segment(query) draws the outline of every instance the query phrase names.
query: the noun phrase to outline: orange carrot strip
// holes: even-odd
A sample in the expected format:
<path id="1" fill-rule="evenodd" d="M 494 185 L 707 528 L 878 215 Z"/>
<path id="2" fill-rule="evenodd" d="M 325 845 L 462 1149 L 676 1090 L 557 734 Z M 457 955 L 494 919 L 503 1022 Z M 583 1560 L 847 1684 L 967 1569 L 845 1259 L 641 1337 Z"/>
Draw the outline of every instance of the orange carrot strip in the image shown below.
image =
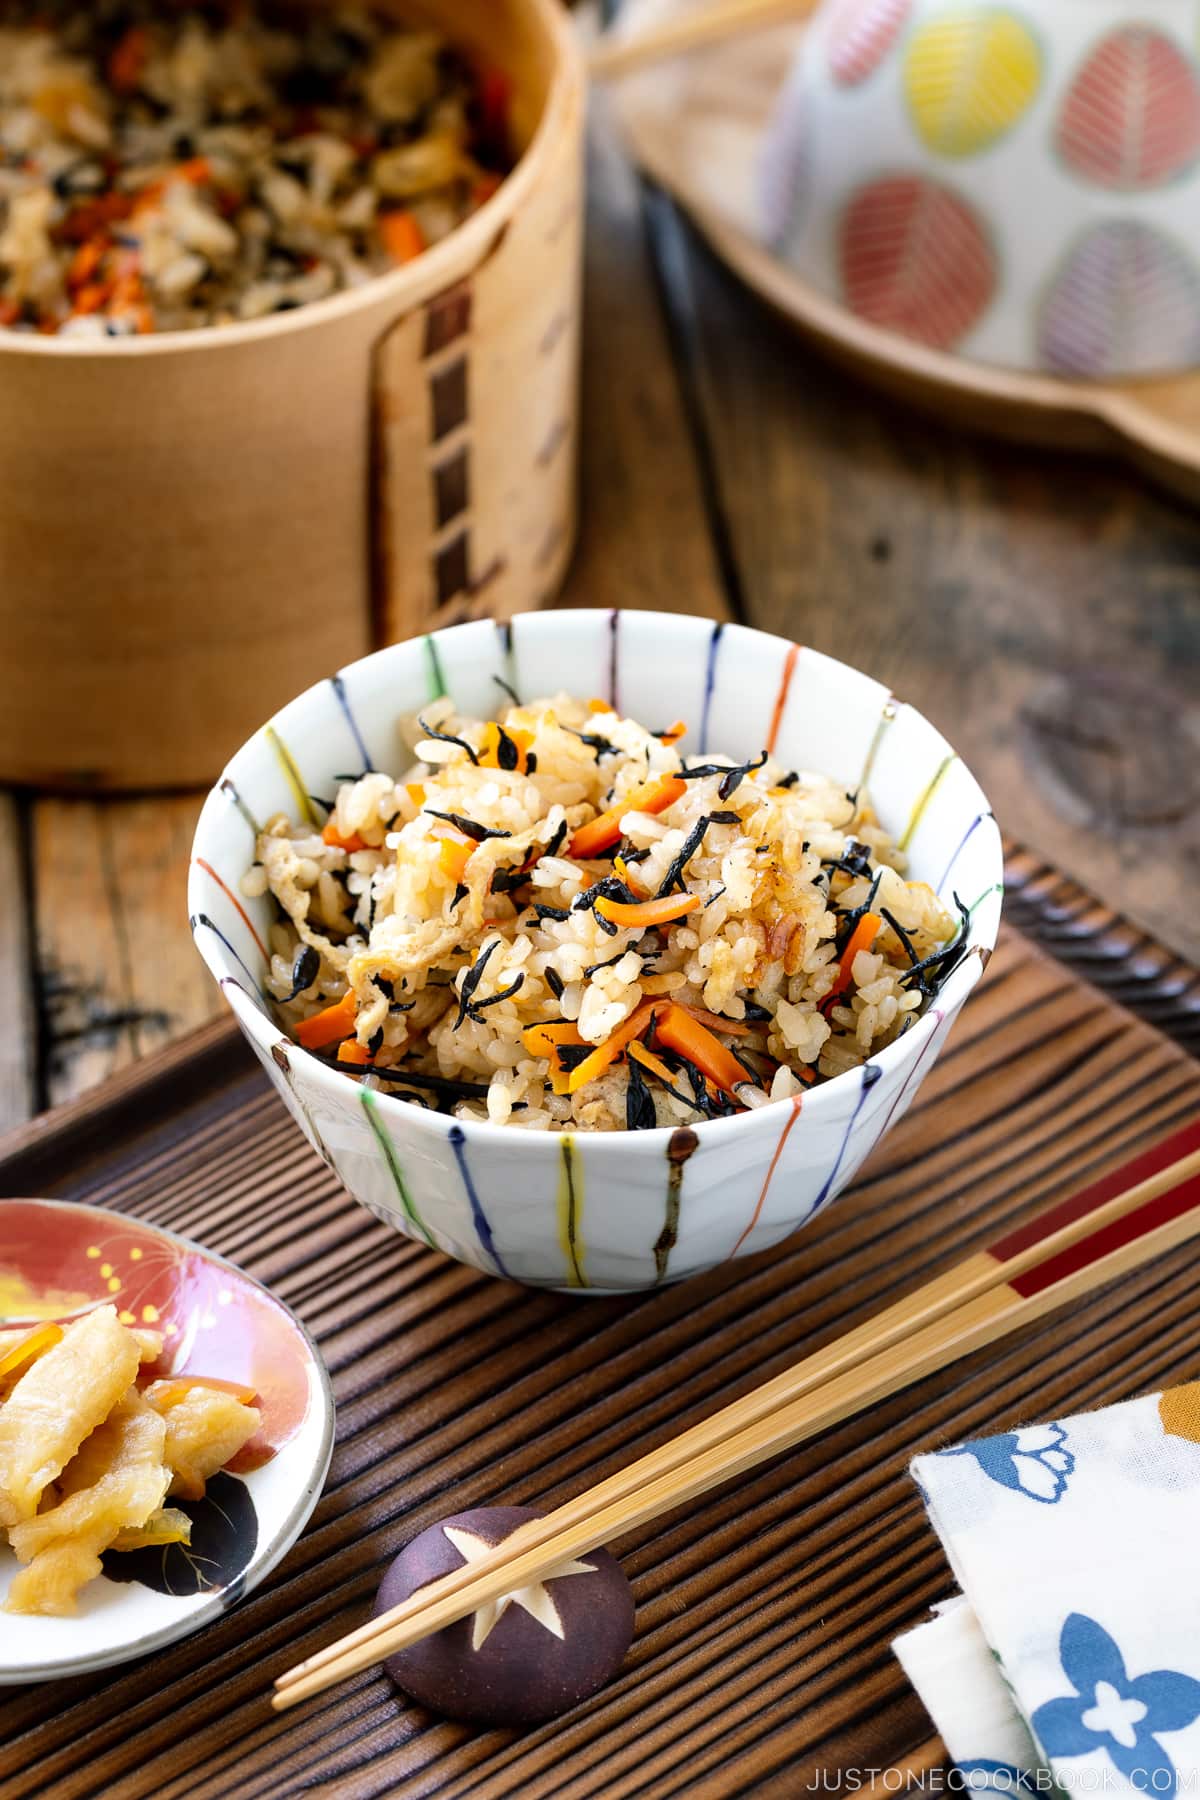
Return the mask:
<path id="1" fill-rule="evenodd" d="M 353 1039 L 346 1039 L 338 1045 L 337 1062 L 355 1066 L 367 1066 L 373 1063 L 374 1059 L 370 1051 Z"/>
<path id="2" fill-rule="evenodd" d="M 173 1406 L 185 1399 L 195 1389 L 214 1389 L 230 1395 L 245 1405 L 252 1405 L 258 1398 L 257 1389 L 218 1377 L 197 1376 L 173 1378 L 158 1386 L 153 1397 L 156 1409 Z"/>
<path id="3" fill-rule="evenodd" d="M 587 708 L 589 712 L 595 714 L 608 712 L 613 710 L 610 702 L 601 698 L 593 697 L 587 701 Z"/>
<path id="4" fill-rule="evenodd" d="M 79 245 L 69 262 L 67 274 L 67 286 L 74 290 L 88 283 L 97 271 L 108 243 L 103 235 L 98 235 Z"/>
<path id="5" fill-rule="evenodd" d="M 686 721 L 677 719 L 667 730 L 659 734 L 661 742 L 667 745 L 672 745 L 686 735 L 688 728 Z"/>
<path id="6" fill-rule="evenodd" d="M 584 1042 L 573 1023 L 566 1021 L 553 1021 L 527 1027 L 522 1035 L 526 1049 L 534 1056 L 545 1057 L 549 1060 L 552 1091 L 556 1096 L 566 1096 L 569 1091 L 569 1076 L 561 1066 L 557 1053 L 558 1045 L 580 1045 Z"/>
<path id="7" fill-rule="evenodd" d="M 600 1045 L 569 1074 L 568 1091 L 573 1093 L 601 1074 L 618 1059 L 632 1040 L 640 1036 L 652 1019 L 657 1022 L 658 1035 L 668 1047 L 678 1049 L 721 1086 L 731 1093 L 736 1085 L 746 1083 L 750 1078 L 734 1057 L 711 1033 L 707 1026 L 735 1035 L 745 1035 L 752 1027 L 720 1018 L 699 1008 L 686 1008 L 675 1002 L 659 998 L 645 1001 Z M 672 1024 L 675 1033 L 676 1042 L 667 1036 L 667 1027 Z"/>
<path id="8" fill-rule="evenodd" d="M 574 1024 L 568 1021 L 550 1021 L 534 1024 L 523 1030 L 522 1042 L 532 1055 L 552 1057 L 559 1044 L 580 1046 L 585 1042 Z"/>
<path id="9" fill-rule="evenodd" d="M 648 1050 L 644 1044 L 635 1039 L 628 1046 L 628 1054 L 649 1069 L 670 1087 L 675 1087 L 676 1077 L 658 1057 Z"/>
<path id="10" fill-rule="evenodd" d="M 354 991 L 350 989 L 342 999 L 302 1022 L 296 1028 L 297 1041 L 306 1049 L 319 1049 L 350 1036 L 354 1029 L 357 1007 Z"/>
<path id="11" fill-rule="evenodd" d="M 479 754 L 479 765 L 494 768 L 499 768 L 498 748 L 500 741 L 500 726 L 494 721 L 487 721 L 484 727 L 483 744 Z"/>
<path id="12" fill-rule="evenodd" d="M 652 1018 L 662 1014 L 671 1004 L 660 1000 L 651 1000 L 641 1004 L 616 1030 L 571 1072 L 568 1079 L 568 1092 L 573 1093 L 601 1074 L 615 1062 L 630 1041 L 640 1035 Z"/>
<path id="13" fill-rule="evenodd" d="M 111 294 L 110 309 L 114 314 L 127 314 L 137 310 L 145 301 L 145 293 L 141 273 L 136 260 L 123 255 L 118 261 Z"/>
<path id="14" fill-rule="evenodd" d="M 686 793 L 686 783 L 669 774 L 637 787 L 621 801 L 575 831 L 568 848 L 569 855 L 576 860 L 587 860 L 620 840 L 620 821 L 627 813 L 638 812 L 657 814 L 666 809 Z"/>
<path id="15" fill-rule="evenodd" d="M 479 757 L 479 767 L 500 768 L 499 749 L 501 738 L 501 728 L 495 721 L 489 721 L 484 728 L 484 746 Z M 526 773 L 526 754 L 533 741 L 533 733 L 517 729 L 505 733 L 516 745 L 519 753 L 517 767 L 520 773 Z"/>
<path id="16" fill-rule="evenodd" d="M 419 783 L 406 784 L 406 790 L 410 798 L 416 806 L 420 807 L 424 805 L 426 796 L 426 790 L 424 785 Z"/>
<path id="17" fill-rule="evenodd" d="M 193 185 L 201 185 L 211 181 L 211 165 L 206 157 L 197 157 L 175 165 L 167 176 L 147 182 L 137 193 L 131 208 L 136 215 L 160 204 L 169 182 L 182 179 Z"/>
<path id="18" fill-rule="evenodd" d="M 62 1327 L 47 1321 L 39 1325 L 0 1356 L 0 1377 L 5 1377 L 31 1363 L 61 1340 L 63 1335 Z"/>
<path id="19" fill-rule="evenodd" d="M 418 257 L 425 250 L 425 239 L 416 217 L 407 209 L 397 209 L 381 215 L 378 224 L 380 239 L 387 254 L 394 263 L 404 264 Z"/>
<path id="20" fill-rule="evenodd" d="M 695 911 L 702 903 L 699 894 L 667 894 L 653 899 L 629 903 L 614 901 L 603 896 L 595 901 L 595 911 L 614 924 L 623 927 L 646 929 L 665 924 Z"/>
<path id="21" fill-rule="evenodd" d="M 439 865 L 443 872 L 457 882 L 461 882 L 466 865 L 477 847 L 473 840 L 448 836 L 442 838 L 439 847 Z"/>
<path id="22" fill-rule="evenodd" d="M 74 297 L 72 311 L 76 316 L 96 313 L 106 305 L 111 293 L 111 284 L 103 281 L 91 281 L 79 288 Z"/>
<path id="23" fill-rule="evenodd" d="M 841 956 L 838 973 L 830 990 L 820 1002 L 820 1010 L 825 1012 L 848 988 L 851 980 L 854 960 L 859 952 L 869 951 L 884 922 L 881 916 L 872 912 L 866 912 L 860 919 L 854 928 Z"/>
<path id="24" fill-rule="evenodd" d="M 736 1088 L 751 1080 L 746 1071 L 728 1049 L 703 1025 L 680 1005 L 671 1003 L 657 1021 L 657 1035 L 663 1044 L 684 1056 L 718 1087 L 736 1099 Z"/>
<path id="25" fill-rule="evenodd" d="M 343 850 L 349 853 L 359 851 L 369 847 L 357 833 L 346 836 L 340 833 L 332 819 L 323 827 L 322 838 L 326 844 Z"/>

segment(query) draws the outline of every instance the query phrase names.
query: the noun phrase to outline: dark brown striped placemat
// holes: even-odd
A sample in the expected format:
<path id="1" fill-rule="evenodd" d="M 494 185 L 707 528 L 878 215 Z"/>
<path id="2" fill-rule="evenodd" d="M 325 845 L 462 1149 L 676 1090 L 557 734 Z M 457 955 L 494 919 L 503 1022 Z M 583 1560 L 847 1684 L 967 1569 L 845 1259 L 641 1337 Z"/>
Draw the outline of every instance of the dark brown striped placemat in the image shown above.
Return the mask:
<path id="1" fill-rule="evenodd" d="M 1200 1071 L 1182 1047 L 1196 1028 L 1197 976 L 1055 873 L 1013 851 L 1011 927 L 918 1101 L 845 1197 L 780 1250 L 640 1300 L 600 1301 L 541 1295 L 484 1278 L 395 1236 L 346 1198 L 304 1143 L 229 1026 L 220 1024 L 0 1143 L 0 1194 L 43 1193 L 93 1199 L 185 1231 L 241 1262 L 297 1309 L 321 1342 L 338 1394 L 338 1445 L 326 1492 L 304 1536 L 268 1583 L 225 1620 L 147 1662 L 105 1675 L 0 1694 L 1 1800 L 226 1800 L 232 1796 L 435 1796 L 442 1800 L 801 1795 L 814 1779 L 928 1758 L 929 1723 L 887 1646 L 952 1585 L 905 1468 L 915 1450 L 1200 1375 L 1194 1324 L 1200 1279 L 1189 1247 L 1021 1339 L 984 1352 L 617 1547 L 638 1595 L 638 1637 L 621 1677 L 568 1719 L 520 1734 L 466 1730 L 411 1707 L 374 1671 L 278 1719 L 265 1698 L 274 1673 L 362 1620 L 386 1560 L 414 1533 L 448 1511 L 493 1500 L 550 1506 L 740 1393 L 1062 1192 L 1118 1163 L 1197 1113 Z M 1061 961 L 1034 947 L 1033 934 L 1053 942 Z"/>

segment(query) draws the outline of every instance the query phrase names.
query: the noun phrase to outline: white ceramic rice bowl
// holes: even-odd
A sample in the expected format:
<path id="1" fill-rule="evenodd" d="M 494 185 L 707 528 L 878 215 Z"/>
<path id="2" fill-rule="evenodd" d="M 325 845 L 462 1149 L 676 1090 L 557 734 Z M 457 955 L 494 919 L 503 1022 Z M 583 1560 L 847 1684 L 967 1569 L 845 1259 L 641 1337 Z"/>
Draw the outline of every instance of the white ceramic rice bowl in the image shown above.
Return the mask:
<path id="1" fill-rule="evenodd" d="M 996 824 L 978 784 L 937 730 L 879 683 L 827 657 L 744 627 L 658 613 L 575 610 L 520 615 L 507 625 L 478 621 L 387 647 L 301 694 L 239 750 L 207 800 L 197 828 L 189 881 L 189 912 L 198 949 L 290 1113 L 349 1192 L 381 1220 L 469 1265 L 531 1285 L 598 1294 L 645 1290 L 772 1247 L 831 1202 L 910 1103 L 995 945 L 1002 897 L 1002 849 Z M 920 1021 L 861 1069 L 769 1107 L 683 1131 L 554 1134 L 452 1119 L 378 1092 L 367 1109 L 359 1085 L 299 1047 L 277 1025 L 261 988 L 273 901 L 243 899 L 238 883 L 254 857 L 255 821 L 296 809 L 296 790 L 329 795 L 339 775 L 364 767 L 400 770 L 407 760 L 397 723 L 445 691 L 465 715 L 494 716 L 499 675 L 525 700 L 562 691 L 606 695 L 623 712 L 650 724 L 680 716 L 692 727 L 681 748 L 751 757 L 767 743 L 787 766 L 828 773 L 852 791 L 866 779 L 880 820 L 908 851 L 910 879 L 927 880 L 948 903 L 955 892 L 970 909 L 969 949 Z"/>

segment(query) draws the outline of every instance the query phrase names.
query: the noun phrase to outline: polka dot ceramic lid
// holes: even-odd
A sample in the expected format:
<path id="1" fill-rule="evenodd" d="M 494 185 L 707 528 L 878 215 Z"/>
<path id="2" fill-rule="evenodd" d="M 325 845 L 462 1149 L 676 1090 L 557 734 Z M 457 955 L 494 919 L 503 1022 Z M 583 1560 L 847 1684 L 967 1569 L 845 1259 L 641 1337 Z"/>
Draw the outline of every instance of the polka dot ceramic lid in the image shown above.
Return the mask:
<path id="1" fill-rule="evenodd" d="M 802 43 L 766 143 L 762 169 L 765 230 L 772 244 L 802 275 L 866 320 L 932 347 L 987 361 L 1073 377 L 1099 377 L 1200 365 L 1200 15 L 1190 0 L 1148 0 L 1135 11 L 1118 0 L 1040 0 L 1039 5 L 980 4 L 965 0 L 826 0 Z"/>

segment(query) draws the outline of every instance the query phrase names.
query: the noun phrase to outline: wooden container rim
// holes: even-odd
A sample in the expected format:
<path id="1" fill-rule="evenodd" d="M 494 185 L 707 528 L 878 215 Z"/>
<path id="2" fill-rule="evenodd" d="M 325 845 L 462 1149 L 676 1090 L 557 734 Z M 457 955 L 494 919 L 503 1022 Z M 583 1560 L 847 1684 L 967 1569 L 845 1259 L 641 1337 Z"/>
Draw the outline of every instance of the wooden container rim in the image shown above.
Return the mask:
<path id="1" fill-rule="evenodd" d="M 555 53 L 554 73 L 536 129 L 511 172 L 485 204 L 437 244 L 406 265 L 368 280 L 361 286 L 277 315 L 240 323 L 94 341 L 0 331 L 0 356 L 65 358 L 101 362 L 237 348 L 315 328 L 365 312 L 390 299 L 396 314 L 417 306 L 476 266 L 519 207 L 585 87 L 584 60 L 566 11 L 556 0 L 524 0 Z"/>

